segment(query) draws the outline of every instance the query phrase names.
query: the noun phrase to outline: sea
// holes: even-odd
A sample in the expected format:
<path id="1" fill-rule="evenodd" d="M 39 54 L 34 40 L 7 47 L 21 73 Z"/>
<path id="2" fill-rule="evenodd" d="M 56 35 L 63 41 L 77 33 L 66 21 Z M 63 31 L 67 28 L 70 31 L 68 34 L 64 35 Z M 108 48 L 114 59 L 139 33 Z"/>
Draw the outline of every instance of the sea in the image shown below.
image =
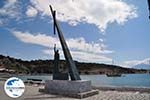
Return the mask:
<path id="1" fill-rule="evenodd" d="M 106 87 L 111 86 L 109 87 L 113 86 L 112 87 L 114 86 L 117 87 L 115 86 L 120 87 L 134 87 L 139 88 L 137 87 L 141 88 L 139 87 L 146 88 L 150 88 L 150 74 L 122 74 L 122 76 L 120 77 L 108 77 L 105 75 L 81 75 L 81 79 L 84 80 L 91 80 L 93 86 L 97 86 Z M 52 75 L 25 75 L 21 76 L 17 76 L 20 78 L 25 81 L 28 79 L 32 79 L 30 78 L 37 79 L 42 79 L 43 81 L 47 80 L 51 80 L 52 79 Z"/>

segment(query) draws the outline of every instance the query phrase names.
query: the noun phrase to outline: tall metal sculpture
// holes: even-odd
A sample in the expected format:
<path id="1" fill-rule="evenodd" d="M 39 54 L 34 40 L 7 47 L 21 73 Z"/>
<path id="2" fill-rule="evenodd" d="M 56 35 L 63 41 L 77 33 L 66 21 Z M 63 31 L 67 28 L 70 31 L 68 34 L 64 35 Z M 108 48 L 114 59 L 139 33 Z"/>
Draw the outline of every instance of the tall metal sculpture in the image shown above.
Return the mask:
<path id="1" fill-rule="evenodd" d="M 53 10 L 51 5 L 49 6 L 50 8 L 53 20 L 54 24 L 53 22 L 54 26 L 54 34 L 56 34 L 56 30 L 57 30 L 58 36 L 62 47 L 65 58 L 69 69 L 69 75 L 70 73 L 71 80 L 81 80 L 81 79 L 79 75 L 78 71 L 74 62 L 71 55 L 65 40 L 62 32 L 59 25 L 58 21 L 56 19 L 56 11 Z"/>
<path id="2" fill-rule="evenodd" d="M 148 0 L 148 4 L 149 14 L 149 20 L 150 18 L 150 0 Z"/>

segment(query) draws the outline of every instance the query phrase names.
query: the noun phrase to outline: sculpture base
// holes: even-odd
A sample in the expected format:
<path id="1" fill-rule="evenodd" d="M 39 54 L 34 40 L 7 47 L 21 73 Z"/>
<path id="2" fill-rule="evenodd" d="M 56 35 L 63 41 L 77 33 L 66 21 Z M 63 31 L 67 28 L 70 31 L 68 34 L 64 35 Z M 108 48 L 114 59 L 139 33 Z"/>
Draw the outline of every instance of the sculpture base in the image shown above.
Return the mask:
<path id="1" fill-rule="evenodd" d="M 62 73 L 58 72 L 60 73 L 53 73 L 53 80 L 69 80 L 69 78 L 68 73 Z"/>
<path id="2" fill-rule="evenodd" d="M 84 80 L 75 81 L 59 80 L 47 80 L 45 83 L 45 88 L 43 89 L 38 90 L 41 92 L 44 92 L 57 95 L 61 95 L 70 97 L 79 98 L 83 98 L 88 97 L 93 95 L 98 94 L 98 90 L 92 90 L 91 81 L 82 81 Z"/>

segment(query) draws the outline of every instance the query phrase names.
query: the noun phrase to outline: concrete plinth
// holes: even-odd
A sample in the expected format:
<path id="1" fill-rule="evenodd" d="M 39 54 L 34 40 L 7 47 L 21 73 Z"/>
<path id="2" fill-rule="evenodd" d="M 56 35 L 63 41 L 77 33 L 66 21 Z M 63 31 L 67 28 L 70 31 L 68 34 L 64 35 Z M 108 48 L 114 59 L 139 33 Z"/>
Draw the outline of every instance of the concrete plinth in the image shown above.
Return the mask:
<path id="1" fill-rule="evenodd" d="M 47 80 L 45 83 L 45 87 L 44 89 L 40 89 L 41 92 L 44 92 L 52 94 L 61 95 L 72 97 L 79 98 L 83 98 L 88 97 L 93 95 L 98 94 L 98 90 L 92 90 L 91 81 L 85 81 L 83 80 L 75 81 L 59 80 Z"/>

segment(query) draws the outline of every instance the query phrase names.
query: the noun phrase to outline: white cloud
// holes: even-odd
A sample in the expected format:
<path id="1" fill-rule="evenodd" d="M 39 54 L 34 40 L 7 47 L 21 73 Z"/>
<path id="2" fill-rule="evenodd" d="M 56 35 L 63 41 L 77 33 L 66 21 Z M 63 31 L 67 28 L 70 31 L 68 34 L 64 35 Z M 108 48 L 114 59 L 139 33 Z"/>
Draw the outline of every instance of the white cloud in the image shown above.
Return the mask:
<path id="1" fill-rule="evenodd" d="M 0 26 L 4 23 L 2 22 L 4 21 L 0 20 Z"/>
<path id="2" fill-rule="evenodd" d="M 23 42 L 33 44 L 35 44 L 47 47 L 53 47 L 52 43 L 53 44 L 56 43 L 58 40 L 56 38 L 49 36 L 48 36 L 44 34 L 38 33 L 35 35 L 32 34 L 28 32 L 14 31 L 12 32 L 14 35 L 15 36 L 20 40 Z"/>
<path id="3" fill-rule="evenodd" d="M 100 54 L 91 53 L 79 51 L 72 51 L 71 49 L 71 53 L 72 55 L 74 60 L 82 62 L 98 63 L 109 63 L 110 64 L 112 60 L 112 59 L 104 55 Z M 51 58 L 53 58 L 54 53 L 52 49 L 47 49 L 42 51 L 44 52 L 42 53 L 46 54 L 51 55 Z M 63 54 L 62 56 L 63 52 L 63 51 L 59 49 L 60 57 L 61 59 L 65 59 L 64 58 Z"/>
<path id="4" fill-rule="evenodd" d="M 103 62 L 101 61 L 109 62 L 112 60 L 104 55 L 107 55 L 105 54 L 113 53 L 113 51 L 108 50 L 99 43 L 93 43 L 95 42 L 89 43 L 85 40 L 85 39 L 81 37 L 82 38 L 78 38 L 72 39 L 74 38 L 66 39 L 66 40 L 69 47 L 73 56 L 75 59 L 76 60 L 87 62 Z M 12 31 L 13 35 L 19 39 L 21 41 L 25 43 L 35 44 L 47 47 L 48 48 L 50 48 L 50 50 L 44 50 L 42 51 L 46 54 L 50 54 L 51 55 L 53 54 L 53 50 L 54 44 L 56 44 L 58 49 L 61 51 L 61 56 L 62 54 L 62 52 L 60 44 L 58 39 L 54 37 L 45 35 L 45 34 L 38 33 L 35 35 L 32 34 L 28 32 L 14 31 Z"/>
<path id="5" fill-rule="evenodd" d="M 104 42 L 104 39 L 100 38 L 99 40 L 100 42 Z"/>
<path id="6" fill-rule="evenodd" d="M 30 0 L 33 5 L 34 5 L 36 9 L 42 13 L 42 15 L 50 15 L 50 11 L 48 6 L 49 4 L 53 5 L 54 9 L 56 9 L 57 13 L 57 19 L 64 22 L 67 22 L 72 25 L 76 25 L 80 22 L 84 22 L 89 24 L 93 24 L 97 26 L 101 31 L 104 31 L 109 23 L 117 22 L 119 24 L 123 24 L 130 19 L 137 17 L 136 10 L 136 8 L 132 5 L 127 4 L 125 1 L 119 0 L 73 0 L 75 1 L 69 0 L 44 0 L 44 3 L 43 0 Z"/>
<path id="7" fill-rule="evenodd" d="M 58 38 L 52 37 L 53 36 L 48 36 L 44 34 L 38 33 L 35 35 L 32 34 L 28 32 L 15 31 L 11 32 L 20 40 L 23 42 L 28 43 L 40 45 L 47 47 L 53 48 L 55 42 L 55 44 L 56 44 L 58 48 L 61 48 Z M 106 46 L 104 44 L 98 43 L 93 42 L 91 43 L 86 42 L 84 38 L 82 37 L 78 38 L 74 38 L 76 39 L 70 38 L 66 40 L 68 44 L 70 49 L 78 51 L 83 51 L 91 53 L 100 53 L 104 54 L 111 53 L 114 51 L 106 50 L 105 51 Z"/>
<path id="8" fill-rule="evenodd" d="M 27 7 L 26 15 L 29 17 L 35 17 L 38 13 L 38 12 L 34 7 L 30 6 Z"/>
<path id="9" fill-rule="evenodd" d="M 0 7 L 0 15 L 3 16 L 7 16 L 12 18 L 17 17 L 18 13 L 17 10 L 18 10 L 17 6 L 17 2 L 19 1 L 15 0 L 6 0 L 4 5 L 1 9 Z"/>
<path id="10" fill-rule="evenodd" d="M 138 60 L 133 60 L 131 61 L 126 61 L 122 64 L 126 67 L 130 67 L 131 69 L 131 67 L 136 65 L 140 63 L 142 61 Z"/>
<path id="11" fill-rule="evenodd" d="M 19 14 L 20 14 L 18 10 L 20 9 L 19 6 L 18 1 L 16 0 L 4 0 L 4 4 L 0 9 L 0 21 L 1 19 L 0 23 L 1 25 L 7 22 L 9 18 L 19 19 L 20 18 Z"/>
<path id="12" fill-rule="evenodd" d="M 84 62 L 92 62 L 101 63 L 101 62 L 105 63 L 109 63 L 113 60 L 112 59 L 105 56 L 101 54 L 91 53 L 86 52 L 72 51 L 73 58 L 76 60 Z"/>

